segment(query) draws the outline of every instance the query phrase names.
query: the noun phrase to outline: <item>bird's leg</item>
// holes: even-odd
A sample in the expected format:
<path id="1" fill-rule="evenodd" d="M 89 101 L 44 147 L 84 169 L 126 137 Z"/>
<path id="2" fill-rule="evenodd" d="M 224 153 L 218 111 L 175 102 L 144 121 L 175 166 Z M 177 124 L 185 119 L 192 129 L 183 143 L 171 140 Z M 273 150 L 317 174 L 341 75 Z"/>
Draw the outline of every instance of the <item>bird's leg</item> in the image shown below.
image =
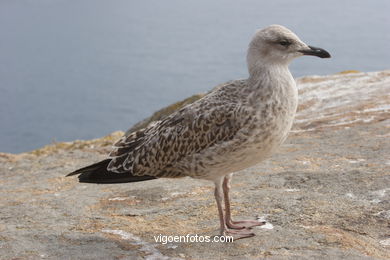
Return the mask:
<path id="1" fill-rule="evenodd" d="M 223 205 L 223 189 L 222 187 L 224 178 L 221 178 L 221 179 L 215 182 L 215 193 L 214 193 L 217 204 L 218 211 L 220 220 L 220 234 L 223 236 L 227 236 L 232 235 L 235 241 L 236 240 L 242 238 L 251 237 L 255 235 L 255 234 L 251 232 L 247 229 L 238 229 L 240 230 L 229 229 L 226 224 L 225 214 L 223 208 L 222 203 Z"/>
<path id="2" fill-rule="evenodd" d="M 233 229 L 239 229 L 250 228 L 256 226 L 260 226 L 265 224 L 265 222 L 255 220 L 251 220 L 233 221 L 231 217 L 230 200 L 229 192 L 231 187 L 230 186 L 230 182 L 232 178 L 233 174 L 229 174 L 224 177 L 222 186 L 223 186 L 224 199 L 225 203 L 225 211 L 226 215 L 225 218 L 225 222 L 227 227 Z"/>

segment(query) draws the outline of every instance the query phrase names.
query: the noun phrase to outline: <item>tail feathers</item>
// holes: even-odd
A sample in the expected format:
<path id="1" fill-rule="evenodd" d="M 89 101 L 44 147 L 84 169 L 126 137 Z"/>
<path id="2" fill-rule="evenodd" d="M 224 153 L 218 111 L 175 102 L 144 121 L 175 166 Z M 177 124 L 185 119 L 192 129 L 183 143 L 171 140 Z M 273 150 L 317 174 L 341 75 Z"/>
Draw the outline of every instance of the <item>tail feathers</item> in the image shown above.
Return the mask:
<path id="1" fill-rule="evenodd" d="M 96 163 L 77 170 L 65 176 L 71 176 L 79 174 L 78 178 L 80 182 L 89 183 L 109 184 L 120 183 L 135 182 L 156 179 L 156 177 L 147 175 L 141 176 L 133 176 L 130 172 L 122 173 L 118 173 L 107 171 L 107 167 L 111 160 L 112 159 L 107 159 Z"/>

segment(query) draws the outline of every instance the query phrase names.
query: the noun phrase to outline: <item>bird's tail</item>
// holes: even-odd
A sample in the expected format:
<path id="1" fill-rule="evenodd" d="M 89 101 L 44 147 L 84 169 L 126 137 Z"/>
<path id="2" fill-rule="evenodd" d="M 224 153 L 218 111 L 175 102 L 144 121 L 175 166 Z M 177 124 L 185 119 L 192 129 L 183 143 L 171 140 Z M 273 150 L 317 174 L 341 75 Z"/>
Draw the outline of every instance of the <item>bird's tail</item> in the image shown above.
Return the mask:
<path id="1" fill-rule="evenodd" d="M 124 173 L 118 173 L 107 171 L 107 167 L 111 160 L 112 159 L 107 159 L 77 170 L 65 176 L 79 175 L 78 177 L 80 182 L 89 183 L 107 184 L 122 183 L 143 181 L 147 180 L 156 179 L 156 177 L 147 175 L 141 176 L 133 176 L 130 172 Z"/>

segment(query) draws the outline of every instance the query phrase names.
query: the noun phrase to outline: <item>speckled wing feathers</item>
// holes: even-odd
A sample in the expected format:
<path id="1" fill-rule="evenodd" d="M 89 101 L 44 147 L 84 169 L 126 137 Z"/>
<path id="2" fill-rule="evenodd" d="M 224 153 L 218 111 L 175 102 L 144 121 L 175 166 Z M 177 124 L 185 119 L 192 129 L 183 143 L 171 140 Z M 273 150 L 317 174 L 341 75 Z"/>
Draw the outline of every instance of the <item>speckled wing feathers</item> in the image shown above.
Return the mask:
<path id="1" fill-rule="evenodd" d="M 170 176 L 169 169 L 174 169 L 176 163 L 180 162 L 184 157 L 192 155 L 219 143 L 230 140 L 240 128 L 239 122 L 242 120 L 236 120 L 240 113 L 241 108 L 239 104 L 232 102 L 220 97 L 216 98 L 211 95 L 185 107 L 153 125 L 124 137 L 114 144 L 114 149 L 110 154 L 112 160 L 108 167 L 109 171 L 121 173 L 128 172 L 136 176 L 149 175 L 163 177 L 178 177 L 190 175 L 188 173 L 175 171 L 175 176 Z"/>

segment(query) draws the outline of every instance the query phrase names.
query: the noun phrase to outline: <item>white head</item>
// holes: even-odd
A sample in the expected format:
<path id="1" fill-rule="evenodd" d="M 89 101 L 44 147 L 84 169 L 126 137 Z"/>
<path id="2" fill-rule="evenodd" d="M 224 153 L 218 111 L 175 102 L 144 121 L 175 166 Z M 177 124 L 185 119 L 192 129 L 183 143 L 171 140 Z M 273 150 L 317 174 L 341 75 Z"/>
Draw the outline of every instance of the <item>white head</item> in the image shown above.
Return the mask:
<path id="1" fill-rule="evenodd" d="M 247 57 L 248 68 L 250 72 L 260 66 L 264 66 L 263 64 L 287 65 L 295 58 L 304 55 L 311 55 L 323 58 L 329 58 L 330 54 L 326 51 L 320 48 L 313 47 L 306 44 L 299 39 L 298 36 L 288 29 L 280 25 L 272 25 L 256 32 L 249 46 Z"/>

